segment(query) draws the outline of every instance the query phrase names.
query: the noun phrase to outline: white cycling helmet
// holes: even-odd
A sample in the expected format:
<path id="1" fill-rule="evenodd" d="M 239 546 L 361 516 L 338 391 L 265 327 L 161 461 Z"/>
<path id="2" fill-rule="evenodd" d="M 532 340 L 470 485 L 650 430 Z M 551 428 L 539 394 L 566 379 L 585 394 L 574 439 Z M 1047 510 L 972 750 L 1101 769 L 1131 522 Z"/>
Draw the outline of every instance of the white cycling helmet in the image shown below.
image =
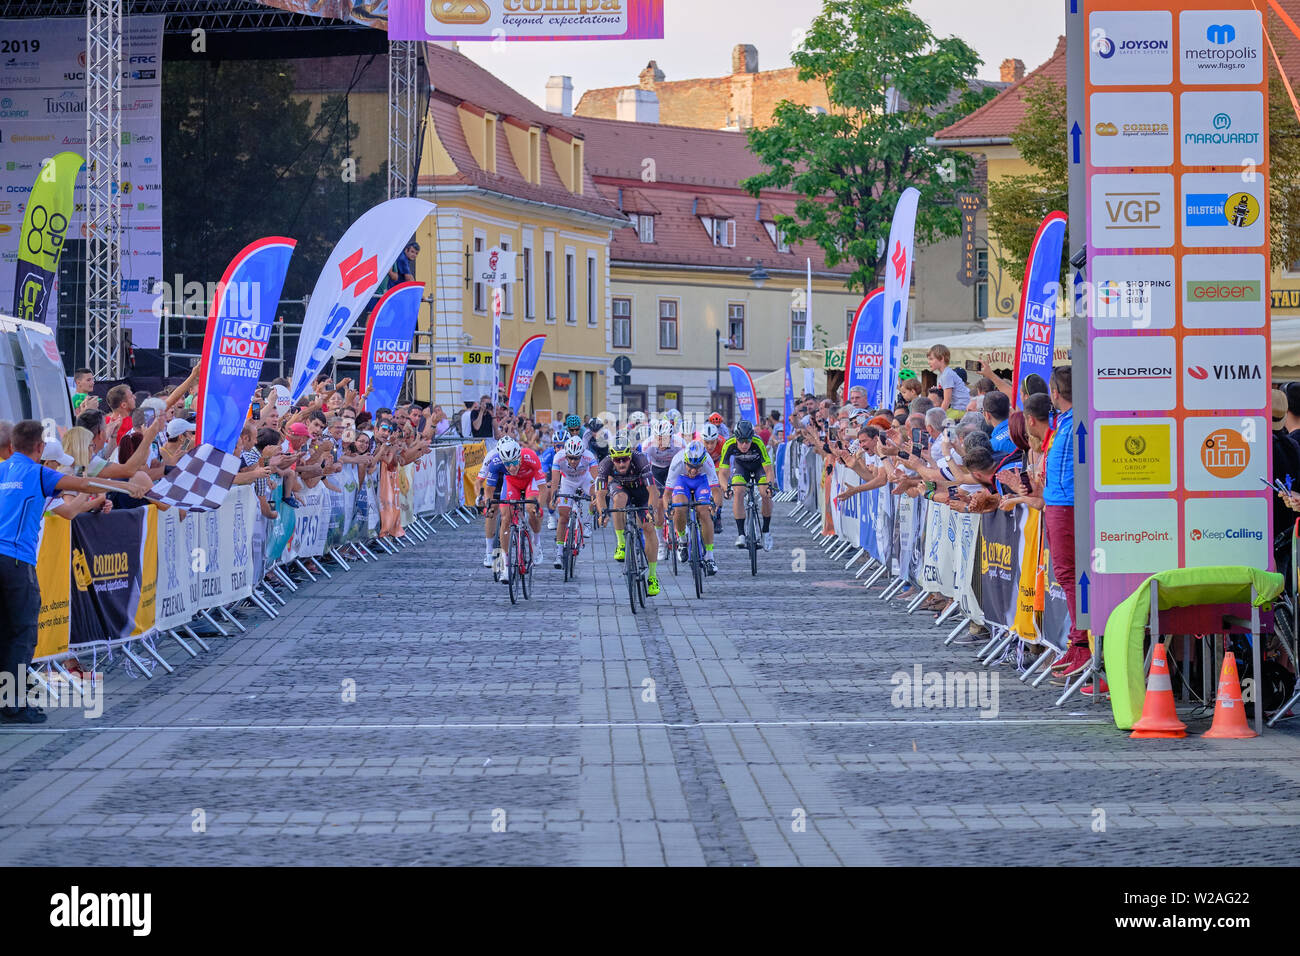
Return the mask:
<path id="1" fill-rule="evenodd" d="M 675 408 L 673 409 L 669 409 L 665 414 L 666 419 L 675 423 L 680 421 L 682 417 L 681 412 Z"/>
<path id="2" fill-rule="evenodd" d="M 629 428 L 633 428 L 646 422 L 646 413 L 639 411 L 637 411 L 630 414 L 628 420 Z"/>
<path id="3" fill-rule="evenodd" d="M 657 420 L 654 427 L 654 434 L 659 437 L 668 437 L 673 435 L 675 430 L 673 421 L 668 418 Z"/>
<path id="4" fill-rule="evenodd" d="M 700 432 L 702 440 L 710 443 L 719 440 L 720 434 L 717 426 L 711 423 L 705 423 Z"/>
<path id="5" fill-rule="evenodd" d="M 517 441 L 509 437 L 501 439 L 497 444 L 496 449 L 498 457 L 502 464 L 507 466 L 517 464 L 521 461 L 521 448 Z"/>
<path id="6" fill-rule="evenodd" d="M 585 445 L 580 437 L 575 436 L 567 439 L 564 445 L 564 453 L 566 457 L 575 458 L 580 458 L 585 452 Z"/>

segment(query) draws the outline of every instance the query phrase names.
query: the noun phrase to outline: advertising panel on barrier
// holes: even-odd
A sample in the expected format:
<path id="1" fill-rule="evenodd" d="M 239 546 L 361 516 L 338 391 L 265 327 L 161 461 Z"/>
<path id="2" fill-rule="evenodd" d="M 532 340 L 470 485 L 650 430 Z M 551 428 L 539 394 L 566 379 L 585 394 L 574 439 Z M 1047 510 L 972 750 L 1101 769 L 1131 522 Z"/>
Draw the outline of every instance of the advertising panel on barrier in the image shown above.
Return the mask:
<path id="1" fill-rule="evenodd" d="M 222 556 L 224 603 L 245 599 L 251 594 L 254 582 L 251 552 L 253 533 L 253 521 L 256 508 L 252 486 L 246 485 L 234 489 L 217 512 L 219 533 L 218 550 Z"/>
<path id="2" fill-rule="evenodd" d="M 143 634 L 153 627 L 156 586 L 156 540 L 153 508 L 137 508 L 98 515 L 94 521 L 71 522 L 71 579 L 69 612 L 71 632 L 79 643 L 96 640 L 114 640 Z"/>
<path id="3" fill-rule="evenodd" d="M 1019 576 L 1019 526 L 1022 510 L 1028 506 L 1020 505 L 1011 513 L 999 510 L 980 516 L 981 527 L 978 554 L 978 573 L 980 580 L 980 598 L 987 623 L 1009 627 L 1013 625 Z"/>
<path id="4" fill-rule="evenodd" d="M 961 513 L 954 513 L 956 532 L 953 572 L 955 597 L 964 613 L 970 616 L 975 623 L 984 624 L 984 617 L 973 581 L 977 580 L 975 573 L 976 541 L 979 529 L 978 516 Z"/>
<path id="5" fill-rule="evenodd" d="M 1039 590 L 1040 566 L 1040 519 L 1041 513 L 1036 509 L 1027 509 L 1022 523 L 1020 548 L 1021 560 L 1013 628 L 1022 639 L 1031 643 L 1037 643 L 1040 637 L 1037 615 L 1037 598 Z"/>
<path id="6" fill-rule="evenodd" d="M 943 543 L 946 538 L 947 522 L 944 512 L 948 510 L 942 504 L 931 501 L 927 503 L 924 534 L 923 557 L 921 563 L 921 578 L 920 582 L 922 589 L 928 592 L 942 591 L 940 571 L 940 554 L 943 549 Z"/>
<path id="7" fill-rule="evenodd" d="M 230 558 L 230 554 L 223 554 L 221 548 L 220 519 L 218 511 L 187 515 L 185 523 L 193 522 L 200 544 L 198 553 L 191 552 L 194 557 L 192 564 L 199 587 L 196 610 L 208 610 L 227 603 L 227 584 L 224 569 Z"/>
<path id="8" fill-rule="evenodd" d="M 1050 554 L 1047 563 L 1049 570 L 1047 576 L 1048 586 L 1041 618 L 1040 634 L 1042 641 L 1061 653 L 1066 652 L 1071 626 L 1068 606 L 1064 591 L 1056 581 L 1050 570 L 1051 566 Z"/>
<path id="9" fill-rule="evenodd" d="M 71 522 L 54 514 L 48 514 L 44 518 L 36 566 L 41 602 L 38 620 L 38 636 L 34 657 L 39 658 L 61 654 L 67 651 L 70 638 L 70 577 L 68 571 L 71 558 Z"/>
<path id="10" fill-rule="evenodd" d="M 293 551 L 296 558 L 317 557 L 323 555 L 329 527 L 329 490 L 320 482 L 315 488 L 305 489 L 297 496 L 301 502 L 297 522 L 294 533 Z"/>
<path id="11" fill-rule="evenodd" d="M 157 515 L 157 588 L 155 626 L 160 632 L 180 627 L 189 622 L 197 612 L 197 607 L 190 599 L 191 570 L 192 554 L 186 547 L 185 524 L 199 525 L 199 516 L 195 515 L 183 522 L 180 509 L 170 508 Z"/>
<path id="12" fill-rule="evenodd" d="M 919 508 L 917 500 L 904 495 L 899 497 L 897 502 L 898 548 L 898 576 L 906 581 L 914 581 L 913 547 L 916 535 Z"/>
<path id="13" fill-rule="evenodd" d="M 459 446 L 463 454 L 463 486 L 464 500 L 472 503 L 475 499 L 474 484 L 485 457 L 486 451 L 486 444 L 482 442 L 471 442 Z"/>

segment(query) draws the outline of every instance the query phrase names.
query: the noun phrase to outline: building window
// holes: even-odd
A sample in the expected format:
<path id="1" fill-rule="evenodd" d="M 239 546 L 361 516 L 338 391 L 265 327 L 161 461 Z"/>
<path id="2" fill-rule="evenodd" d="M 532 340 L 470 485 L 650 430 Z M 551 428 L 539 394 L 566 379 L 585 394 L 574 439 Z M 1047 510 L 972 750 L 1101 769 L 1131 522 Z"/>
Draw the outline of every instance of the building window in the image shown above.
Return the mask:
<path id="1" fill-rule="evenodd" d="M 631 298 L 613 298 L 612 303 L 612 317 L 611 342 L 613 348 L 628 349 L 632 348 L 631 337 L 632 324 L 631 311 Z"/>
<path id="2" fill-rule="evenodd" d="M 676 350 L 678 346 L 678 304 L 676 300 L 659 300 L 659 348 L 665 350 Z"/>
<path id="3" fill-rule="evenodd" d="M 636 217 L 637 221 L 636 226 L 640 243 L 654 243 L 654 215 L 641 214 Z"/>
<path id="4" fill-rule="evenodd" d="M 575 258 L 573 253 L 566 251 L 565 260 L 565 267 L 566 323 L 571 324 L 576 324 L 575 283 Z"/>
<path id="5" fill-rule="evenodd" d="M 596 307 L 597 293 L 596 270 L 596 257 L 590 253 L 587 257 L 587 325 L 594 328 L 597 324 L 597 311 Z"/>
<path id="6" fill-rule="evenodd" d="M 593 371 L 585 371 L 585 403 L 584 415 L 594 415 L 595 397 L 595 385 L 596 373 Z"/>
<path id="7" fill-rule="evenodd" d="M 502 314 L 513 316 L 513 283 L 506 283 L 502 285 Z M 501 237 L 500 242 L 500 247 L 503 252 L 508 254 L 510 250 L 510 240 L 506 237 Z"/>
<path id="8" fill-rule="evenodd" d="M 789 253 L 790 249 L 787 239 L 783 231 L 779 229 L 774 222 L 764 222 L 763 224 L 770 238 L 776 247 L 777 251 L 781 253 Z"/>
<path id="9" fill-rule="evenodd" d="M 977 319 L 986 319 L 988 315 L 988 285 L 987 278 L 988 256 L 987 250 L 977 250 L 976 255 L 976 274 L 979 278 L 975 287 L 975 314 Z"/>
<path id="10" fill-rule="evenodd" d="M 529 245 L 523 248 L 523 287 L 525 299 L 525 318 L 529 320 L 535 319 L 534 297 L 532 277 L 532 249 Z"/>
<path id="11" fill-rule="evenodd" d="M 544 256 L 546 308 L 547 321 L 552 322 L 556 321 L 554 282 L 554 252 L 546 249 Z"/>
<path id="12" fill-rule="evenodd" d="M 806 334 L 807 310 L 792 310 L 790 326 L 791 351 L 801 351 L 804 347 Z"/>
<path id="13" fill-rule="evenodd" d="M 569 373 L 570 377 L 570 386 L 568 394 L 568 412 L 571 414 L 579 414 L 579 407 L 581 374 L 580 370 L 570 369 Z"/>
<path id="14" fill-rule="evenodd" d="M 711 219 L 711 232 L 714 246 L 734 247 L 736 243 L 736 225 L 733 219 Z"/>
<path id="15" fill-rule="evenodd" d="M 728 327 L 727 332 L 728 348 L 735 350 L 743 350 L 745 346 L 745 305 L 741 303 L 730 303 L 728 307 Z"/>
<path id="16" fill-rule="evenodd" d="M 479 312 L 485 312 L 485 285 L 481 282 L 475 281 L 473 284 L 473 303 L 474 311 Z M 476 253 L 484 251 L 484 237 L 475 237 L 474 242 L 474 250 Z"/>

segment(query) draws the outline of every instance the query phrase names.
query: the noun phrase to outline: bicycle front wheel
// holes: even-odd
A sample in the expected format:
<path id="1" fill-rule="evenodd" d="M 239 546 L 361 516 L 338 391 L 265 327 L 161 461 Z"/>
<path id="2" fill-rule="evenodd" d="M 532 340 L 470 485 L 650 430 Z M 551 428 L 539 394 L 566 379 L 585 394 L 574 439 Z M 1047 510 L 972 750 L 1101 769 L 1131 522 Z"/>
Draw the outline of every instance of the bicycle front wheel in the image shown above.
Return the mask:
<path id="1" fill-rule="evenodd" d="M 637 551 L 634 540 L 627 540 L 627 553 L 625 563 L 625 574 L 628 588 L 629 602 L 633 615 L 636 614 L 638 584 L 640 575 L 637 565 Z"/>
<path id="2" fill-rule="evenodd" d="M 693 523 L 689 530 L 690 538 L 690 560 L 697 599 L 703 597 L 703 578 L 704 574 L 701 536 L 699 527 L 697 523 Z"/>
<path id="3" fill-rule="evenodd" d="M 511 604 L 517 604 L 519 600 L 518 592 L 519 588 L 518 563 L 518 535 L 512 529 L 508 541 L 507 565 L 508 587 Z"/>
<path id="4" fill-rule="evenodd" d="M 533 555 L 531 537 L 526 531 L 520 534 L 520 578 L 523 597 L 528 600 L 531 595 Z"/>

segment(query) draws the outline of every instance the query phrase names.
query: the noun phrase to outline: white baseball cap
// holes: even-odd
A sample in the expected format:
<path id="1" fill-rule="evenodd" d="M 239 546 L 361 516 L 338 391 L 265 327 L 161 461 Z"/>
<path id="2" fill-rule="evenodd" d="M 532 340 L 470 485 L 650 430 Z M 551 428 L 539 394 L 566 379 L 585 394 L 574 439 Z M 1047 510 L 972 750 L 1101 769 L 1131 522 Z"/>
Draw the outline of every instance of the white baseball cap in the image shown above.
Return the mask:
<path id="1" fill-rule="evenodd" d="M 47 441 L 44 446 L 41 457 L 41 461 L 54 461 L 64 468 L 74 464 L 74 458 L 66 453 L 60 443 L 56 441 Z"/>
<path id="2" fill-rule="evenodd" d="M 166 430 L 167 439 L 172 440 L 179 437 L 184 434 L 195 431 L 194 424 L 182 419 L 175 419 L 168 423 Z"/>

